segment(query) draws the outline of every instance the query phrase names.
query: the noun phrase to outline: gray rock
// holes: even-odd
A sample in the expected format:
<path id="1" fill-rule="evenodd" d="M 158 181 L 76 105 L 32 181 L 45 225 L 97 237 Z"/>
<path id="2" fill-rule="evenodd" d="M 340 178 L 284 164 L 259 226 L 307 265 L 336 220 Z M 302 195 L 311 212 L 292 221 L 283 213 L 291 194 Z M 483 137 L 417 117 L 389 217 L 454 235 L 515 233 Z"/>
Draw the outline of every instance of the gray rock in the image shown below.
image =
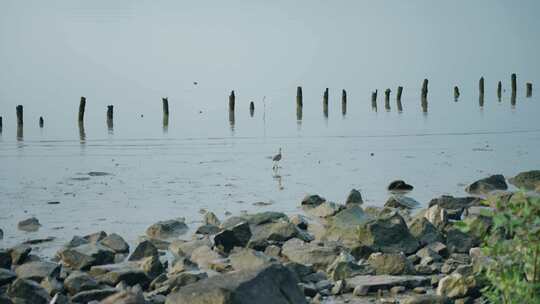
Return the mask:
<path id="1" fill-rule="evenodd" d="M 326 199 L 317 195 L 307 195 L 302 199 L 301 204 L 301 206 L 306 207 L 315 207 L 321 204 L 326 201 Z"/>
<path id="2" fill-rule="evenodd" d="M 355 246 L 351 248 L 350 253 L 356 260 L 361 260 L 361 259 L 365 260 L 369 258 L 369 257 L 374 251 L 371 247 L 364 245 L 360 244 Z"/>
<path id="3" fill-rule="evenodd" d="M 451 219 L 459 220 L 464 209 L 480 204 L 478 198 L 472 197 L 456 197 L 445 195 L 440 196 L 440 197 L 432 199 L 429 204 L 429 207 L 436 205 L 440 206 L 442 208 L 446 209 L 448 214 Z"/>
<path id="4" fill-rule="evenodd" d="M 217 261 L 222 259 L 222 256 L 218 253 L 214 251 L 208 246 L 201 246 L 194 250 L 191 255 L 191 260 L 194 262 L 201 268 L 209 269 L 212 265 L 214 265 Z"/>
<path id="5" fill-rule="evenodd" d="M 211 225 L 206 224 L 198 227 L 195 233 L 197 234 L 206 235 L 212 235 L 217 234 L 220 230 L 221 229 L 217 226 Z"/>
<path id="6" fill-rule="evenodd" d="M 282 255 L 288 258 L 290 261 L 306 265 L 310 264 L 319 269 L 326 269 L 335 260 L 339 253 L 339 248 L 327 244 L 321 245 L 313 243 L 307 243 L 295 238 L 284 243 L 282 249 Z"/>
<path id="7" fill-rule="evenodd" d="M 115 253 L 108 248 L 98 244 L 88 244 L 62 250 L 58 254 L 63 264 L 68 267 L 77 270 L 84 270 L 88 269 L 93 266 L 98 265 L 102 265 L 112 263 L 114 260 Z"/>
<path id="8" fill-rule="evenodd" d="M 384 206 L 386 207 L 404 209 L 412 209 L 416 208 L 421 205 L 420 204 L 419 202 L 414 199 L 410 197 L 399 195 L 392 195 L 387 201 Z"/>
<path id="9" fill-rule="evenodd" d="M 447 231 L 447 238 L 446 242 L 448 249 L 450 253 L 468 253 L 470 249 L 479 245 L 480 241 L 476 238 L 470 234 L 462 232 L 462 231 L 456 228 L 452 228 Z"/>
<path id="10" fill-rule="evenodd" d="M 161 221 L 154 224 L 149 227 L 146 231 L 147 236 L 151 238 L 160 239 L 165 239 L 175 238 L 181 235 L 186 233 L 188 231 L 188 227 L 183 220 L 179 220 L 173 219 L 174 220 Z"/>
<path id="11" fill-rule="evenodd" d="M 308 225 L 309 225 L 307 218 L 301 215 L 295 215 L 290 218 L 290 222 L 297 226 L 299 229 L 306 230 L 308 229 Z"/>
<path id="12" fill-rule="evenodd" d="M 11 269 L 12 259 L 11 255 L 9 250 L 5 249 L 0 249 L 0 268 L 9 269 Z"/>
<path id="13" fill-rule="evenodd" d="M 539 189 L 540 185 L 540 170 L 532 170 L 530 171 L 522 172 L 517 175 L 514 177 L 509 179 L 509 182 L 513 185 L 519 188 L 527 190 L 535 190 Z"/>
<path id="14" fill-rule="evenodd" d="M 271 245 L 266 247 L 264 253 L 268 256 L 277 258 L 280 257 L 281 253 L 281 247 L 275 245 Z"/>
<path id="15" fill-rule="evenodd" d="M 172 263 L 174 264 L 170 267 L 168 271 L 169 275 L 174 275 L 179 273 L 188 271 L 197 270 L 198 268 L 196 263 L 192 262 L 189 258 L 185 257 L 177 259 Z"/>
<path id="16" fill-rule="evenodd" d="M 204 219 L 203 220 L 204 224 L 209 225 L 220 227 L 221 223 L 219 219 L 214 213 L 210 212 L 206 212 L 204 215 Z"/>
<path id="17" fill-rule="evenodd" d="M 83 237 L 79 236 L 73 236 L 71 240 L 63 246 L 66 248 L 72 248 L 87 244 L 88 244 L 91 242 L 89 241 Z"/>
<path id="18" fill-rule="evenodd" d="M 16 274 L 13 272 L 7 269 L 0 268 L 0 286 L 5 286 L 3 285 L 9 284 L 16 279 Z"/>
<path id="19" fill-rule="evenodd" d="M 409 225 L 409 230 L 414 237 L 419 241 L 421 246 L 423 246 L 435 242 L 440 242 L 444 239 L 442 235 L 436 227 L 424 217 L 416 217 Z"/>
<path id="20" fill-rule="evenodd" d="M 71 298 L 72 303 L 88 303 L 94 301 L 100 301 L 118 292 L 119 290 L 115 288 L 107 288 L 103 289 L 99 289 L 84 291 L 82 291 L 78 293 Z"/>
<path id="21" fill-rule="evenodd" d="M 116 286 L 118 283 L 123 282 L 129 286 L 139 285 L 145 288 L 150 284 L 150 279 L 143 270 L 131 266 L 127 266 L 117 268 L 97 277 L 95 278 L 100 282 L 101 282 L 111 286 Z"/>
<path id="22" fill-rule="evenodd" d="M 419 243 L 413 235 L 410 232 L 404 220 L 398 213 L 395 212 L 388 215 L 382 216 L 380 218 L 372 220 L 359 227 L 358 234 L 360 243 L 370 247 L 376 251 L 380 251 L 386 253 L 396 253 L 403 252 L 406 254 L 414 253 L 419 247 Z"/>
<path id="23" fill-rule="evenodd" d="M 402 276 L 380 275 L 364 275 L 351 278 L 347 280 L 348 284 L 353 287 L 362 286 L 367 289 L 368 292 L 374 292 L 380 289 L 386 290 L 392 287 L 397 286 L 403 286 L 407 288 L 413 288 L 421 286 L 429 286 L 431 281 L 429 277 L 425 276 Z"/>
<path id="24" fill-rule="evenodd" d="M 325 233 L 325 238 L 334 241 L 341 241 L 346 245 L 351 247 L 358 244 L 358 227 L 371 219 L 359 206 L 355 205 L 343 210 L 342 210 L 332 217 L 327 219 L 328 227 Z"/>
<path id="25" fill-rule="evenodd" d="M 29 255 L 31 251 L 31 247 L 27 245 L 22 244 L 11 248 L 9 251 L 11 256 L 11 261 L 13 265 L 19 265 L 23 263 L 27 260 Z"/>
<path id="26" fill-rule="evenodd" d="M 271 258 L 258 251 L 246 248 L 243 248 L 233 252 L 229 257 L 233 269 L 238 270 L 244 270 L 248 269 L 259 268 L 272 262 Z"/>
<path id="27" fill-rule="evenodd" d="M 93 277 L 86 273 L 78 271 L 73 271 L 64 281 L 64 286 L 70 295 L 74 295 L 82 291 L 86 291 L 96 289 L 98 289 L 100 285 Z"/>
<path id="28" fill-rule="evenodd" d="M 462 298 L 468 296 L 478 295 L 478 289 L 476 281 L 474 276 L 464 276 L 458 273 L 453 273 L 452 275 L 444 277 L 445 278 L 441 279 L 437 288 L 437 295 L 445 296 L 451 299 Z"/>
<path id="29" fill-rule="evenodd" d="M 284 242 L 295 237 L 307 241 L 311 241 L 312 239 L 306 232 L 302 231 L 294 224 L 280 219 L 279 221 L 267 223 L 262 225 L 252 226 L 252 235 L 247 245 L 249 247 L 262 251 L 268 246 L 278 244 L 280 245 Z"/>
<path id="30" fill-rule="evenodd" d="M 214 240 L 214 244 L 219 250 L 223 252 L 228 253 L 235 247 L 245 247 L 252 236 L 250 228 L 248 222 L 243 222 L 221 232 L 215 235 Z"/>
<path id="31" fill-rule="evenodd" d="M 503 175 L 497 174 L 477 181 L 473 183 L 466 187 L 465 191 L 471 194 L 480 195 L 486 195 L 493 191 L 500 190 L 507 190 L 508 187 L 506 183 L 505 179 Z"/>
<path id="32" fill-rule="evenodd" d="M 109 248 L 115 252 L 118 253 L 128 253 L 129 251 L 129 246 L 125 240 L 119 235 L 114 233 L 112 233 L 101 240 L 100 243 L 104 246 Z"/>
<path id="33" fill-rule="evenodd" d="M 345 202 L 347 206 L 358 204 L 356 205 L 361 205 L 363 204 L 363 200 L 360 191 L 356 190 L 357 189 L 352 189 L 348 195 L 346 200 Z"/>
<path id="34" fill-rule="evenodd" d="M 57 278 L 60 273 L 60 265 L 52 262 L 38 261 L 36 262 L 31 262 L 23 264 L 19 266 L 15 269 L 15 274 L 16 272 L 18 278 L 26 279 L 35 281 L 39 283 L 46 277 L 53 277 Z"/>
<path id="35" fill-rule="evenodd" d="M 58 293 L 63 293 L 64 289 L 63 283 L 56 278 L 54 277 L 45 277 L 41 282 L 41 286 L 47 291 L 50 296 L 53 296 Z"/>
<path id="36" fill-rule="evenodd" d="M 86 235 L 82 238 L 84 239 L 90 243 L 94 244 L 100 241 L 106 237 L 107 237 L 107 233 L 103 231 L 98 231 L 98 232 Z"/>
<path id="37" fill-rule="evenodd" d="M 315 207 L 307 209 L 307 212 L 312 215 L 315 216 L 319 217 L 324 218 L 335 215 L 338 212 L 344 208 L 344 207 L 333 202 L 326 201 L 321 204 Z"/>
<path id="38" fill-rule="evenodd" d="M 401 275 L 406 274 L 411 272 L 412 267 L 406 257 L 403 253 L 379 253 L 374 253 L 369 257 L 368 262 L 375 270 L 377 275 Z"/>
<path id="39" fill-rule="evenodd" d="M 292 272 L 282 265 L 274 264 L 260 269 L 239 271 L 229 273 L 212 277 L 184 287 L 176 292 L 172 293 L 167 297 L 166 304 L 178 304 L 183 303 L 198 304 L 211 303 L 234 304 L 249 304 L 253 303 L 264 304 L 301 304 L 306 303 L 303 293 L 298 286 L 298 282 Z"/>
<path id="40" fill-rule="evenodd" d="M 147 257 L 153 256 L 157 256 L 159 254 L 157 249 L 153 243 L 147 240 L 141 242 L 137 245 L 135 249 L 128 259 L 130 261 L 137 261 Z"/>
<path id="41" fill-rule="evenodd" d="M 101 300 L 101 304 L 148 304 L 150 303 L 146 301 L 142 292 L 137 292 L 130 290 L 125 290 L 116 293 L 108 297 L 102 301 Z"/>
<path id="42" fill-rule="evenodd" d="M 400 192 L 409 191 L 413 190 L 414 187 L 413 186 L 408 184 L 402 180 L 395 180 L 389 184 L 387 188 L 389 191 L 393 191 Z"/>
<path id="43" fill-rule="evenodd" d="M 444 230 L 445 227 L 448 223 L 448 214 L 446 210 L 438 205 L 434 205 L 429 208 L 428 208 L 424 214 L 424 217 L 439 230 Z"/>
<path id="44" fill-rule="evenodd" d="M 154 279 L 157 277 L 165 271 L 165 267 L 164 266 L 161 262 L 158 256 L 153 255 L 153 256 L 148 257 L 141 259 L 143 260 L 138 261 L 139 267 L 150 279 Z"/>
<path id="45" fill-rule="evenodd" d="M 341 261 L 332 266 L 329 274 L 330 278 L 334 281 L 344 280 L 355 276 L 362 275 L 369 275 L 375 273 L 374 269 L 368 264 L 364 263 L 359 265 L 351 261 Z"/>
<path id="46" fill-rule="evenodd" d="M 169 250 L 174 256 L 179 257 L 190 257 L 194 250 L 202 246 L 207 246 L 211 247 L 212 243 L 209 238 L 198 239 L 189 241 L 179 240 L 173 241 L 169 246 Z"/>
<path id="47" fill-rule="evenodd" d="M 21 303 L 44 304 L 48 304 L 51 299 L 47 291 L 41 286 L 37 283 L 33 281 L 24 279 L 17 279 L 10 285 L 7 291 L 7 295 L 12 299 L 16 299 L 14 303 Z"/>
<path id="48" fill-rule="evenodd" d="M 166 293 L 168 294 L 172 291 L 176 291 L 187 285 L 192 284 L 205 279 L 208 278 L 207 273 L 199 271 L 188 271 L 171 276 L 163 285 L 165 285 L 167 289 Z"/>
<path id="49" fill-rule="evenodd" d="M 34 232 L 38 230 L 41 226 L 41 225 L 38 219 L 34 217 L 33 217 L 31 218 L 30 218 L 20 221 L 17 226 L 19 230 L 25 231 L 28 232 Z"/>
<path id="50" fill-rule="evenodd" d="M 431 295 L 425 294 L 427 295 L 414 295 L 409 297 L 404 300 L 403 300 L 402 304 L 451 304 L 451 302 L 447 297 L 436 295 Z"/>

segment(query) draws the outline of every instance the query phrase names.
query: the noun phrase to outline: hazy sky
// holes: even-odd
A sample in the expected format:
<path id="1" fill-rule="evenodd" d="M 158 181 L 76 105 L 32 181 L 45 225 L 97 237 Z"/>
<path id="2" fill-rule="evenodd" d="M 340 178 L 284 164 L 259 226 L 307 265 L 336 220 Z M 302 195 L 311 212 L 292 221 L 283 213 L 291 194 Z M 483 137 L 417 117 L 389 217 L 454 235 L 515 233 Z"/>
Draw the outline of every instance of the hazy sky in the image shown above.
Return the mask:
<path id="1" fill-rule="evenodd" d="M 13 112 L 16 104 L 51 106 L 61 112 L 61 106 L 77 104 L 80 95 L 117 104 L 155 100 L 162 96 L 181 96 L 182 92 L 191 89 L 193 81 L 199 81 L 201 87 L 220 96 L 232 89 L 249 94 L 259 94 L 263 91 L 292 90 L 299 84 L 322 91 L 323 87 L 341 87 L 359 91 L 367 97 L 371 88 L 396 86 L 419 87 L 423 77 L 430 77 L 432 88 L 450 89 L 455 83 L 474 87 L 481 75 L 486 76 L 487 88 L 500 79 L 508 81 L 510 72 L 517 72 L 520 81 L 540 79 L 540 49 L 540 1 L 465 0 L 451 1 L 415 0 L 351 1 L 219 1 L 67 0 L 61 1 L 0 0 L 0 112 Z"/>

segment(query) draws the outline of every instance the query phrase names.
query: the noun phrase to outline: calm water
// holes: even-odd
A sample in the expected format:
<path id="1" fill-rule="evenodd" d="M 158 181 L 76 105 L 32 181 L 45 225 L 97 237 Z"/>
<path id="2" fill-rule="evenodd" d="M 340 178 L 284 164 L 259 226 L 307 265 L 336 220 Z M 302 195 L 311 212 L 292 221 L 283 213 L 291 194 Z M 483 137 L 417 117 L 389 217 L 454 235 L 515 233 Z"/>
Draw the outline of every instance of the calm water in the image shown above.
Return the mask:
<path id="1" fill-rule="evenodd" d="M 133 243 L 152 222 L 184 216 L 192 229 L 197 227 L 201 208 L 212 210 L 222 218 L 229 212 L 277 210 L 296 214 L 300 200 L 307 193 L 316 193 L 340 203 L 352 188 L 360 189 L 367 204 L 381 206 L 389 196 L 385 189 L 389 182 L 400 177 L 416 187 L 410 195 L 424 204 L 440 194 L 464 195 L 464 185 L 490 174 L 501 173 L 509 177 L 521 171 L 540 168 L 540 93 L 536 89 L 531 98 L 524 97 L 525 81 L 540 85 L 540 61 L 535 60 L 540 48 L 540 25 L 536 15 L 540 7 L 539 1 L 525 0 L 517 4 L 494 0 L 440 2 L 426 1 L 305 1 L 287 2 L 247 1 L 188 3 L 181 1 L 162 1 L 159 6 L 150 1 L 0 1 L 0 115 L 4 118 L 0 139 L 0 227 L 5 232 L 0 248 L 31 238 L 54 236 L 58 239 L 42 249 L 47 256 L 74 234 L 86 234 L 101 230 L 119 233 Z M 24 233 L 16 230 L 17 222 L 35 215 L 44 226 L 36 233 Z M 423 113 L 419 96 L 422 78 L 430 78 L 429 112 Z M 87 96 L 83 141 L 76 120 L 80 95 Z M 21 138 L 16 138 L 15 105 L 24 104 L 25 124 Z M 302 120 L 298 122 L 295 102 L 296 86 L 303 85 L 304 101 Z M 518 94 L 515 106 L 511 105 L 509 89 L 510 73 L 518 74 Z M 163 129 L 161 97 L 169 96 L 170 114 L 168 129 Z M 228 95 L 234 88 L 237 98 L 233 125 L 227 110 Z M 483 108 L 478 105 L 478 78 L 486 77 L 486 93 Z M 272 172 L 271 156 L 283 148 L 283 158 L 278 173 Z M 329 117 L 323 115 L 322 94 L 325 87 L 330 88 Z M 404 86 L 402 112 L 398 113 L 394 95 L 398 85 Z M 114 127 L 109 131 L 105 117 L 108 104 L 114 104 Z M 370 94 L 379 88 L 378 112 L 371 110 Z M 341 91 L 348 90 L 347 114 L 341 114 Z M 389 87 L 392 91 L 389 112 L 384 109 L 384 90 Z M 496 99 L 496 83 L 501 79 L 505 91 L 500 102 Z M 458 102 L 453 100 L 453 85 L 459 85 L 462 94 Z M 249 101 L 256 103 L 254 117 L 249 116 Z M 107 176 L 87 176 L 90 171 L 108 172 Z M 43 130 L 37 126 L 40 115 L 46 120 Z M 255 202 L 270 202 L 269 206 L 255 206 Z"/>

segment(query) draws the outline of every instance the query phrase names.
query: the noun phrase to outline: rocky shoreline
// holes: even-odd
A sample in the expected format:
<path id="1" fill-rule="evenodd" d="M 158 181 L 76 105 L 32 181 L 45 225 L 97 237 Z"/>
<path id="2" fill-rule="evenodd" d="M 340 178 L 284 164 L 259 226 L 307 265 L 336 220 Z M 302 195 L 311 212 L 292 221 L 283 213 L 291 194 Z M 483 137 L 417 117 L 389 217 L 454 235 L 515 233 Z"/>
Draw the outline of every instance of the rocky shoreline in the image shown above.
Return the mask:
<path id="1" fill-rule="evenodd" d="M 426 209 L 416 210 L 421 204 L 404 194 L 414 187 L 402 181 L 391 182 L 388 189 L 394 193 L 383 207 L 364 206 L 361 193 L 353 189 L 343 204 L 330 202 L 318 195 L 308 195 L 300 203 L 306 215 L 289 216 L 279 212 L 265 212 L 232 216 L 222 221 L 212 212 L 205 212 L 202 224 L 189 241 L 177 239 L 189 229 L 181 218 L 158 222 L 147 228 L 145 238 L 132 249 L 119 234 L 100 232 L 84 236 L 75 236 L 49 261 L 32 254 L 32 248 L 43 239 L 0 250 L 0 303 L 128 303 L 135 304 L 216 303 L 227 304 L 260 303 L 293 304 L 300 303 L 483 303 L 475 273 L 485 260 L 479 248 L 480 240 L 456 228 L 453 223 L 464 219 L 489 223 L 489 219 L 482 215 L 482 210 L 493 209 L 493 200 L 508 200 L 512 197 L 503 175 L 494 175 L 470 184 L 465 190 L 472 196 L 464 197 L 440 196 L 430 201 Z M 507 181 L 535 196 L 540 189 L 540 171 L 527 171 Z M 33 232 L 40 227 L 39 219 L 32 218 L 19 222 L 18 229 Z"/>

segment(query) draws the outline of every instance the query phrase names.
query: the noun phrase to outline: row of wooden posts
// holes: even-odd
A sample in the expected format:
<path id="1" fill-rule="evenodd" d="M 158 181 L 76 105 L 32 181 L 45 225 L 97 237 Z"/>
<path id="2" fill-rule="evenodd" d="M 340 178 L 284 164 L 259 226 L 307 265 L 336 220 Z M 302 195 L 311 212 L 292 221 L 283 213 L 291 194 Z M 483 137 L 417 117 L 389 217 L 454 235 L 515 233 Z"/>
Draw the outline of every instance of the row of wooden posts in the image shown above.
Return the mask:
<path id="1" fill-rule="evenodd" d="M 298 85 L 296 94 L 297 116 L 298 121 L 302 119 L 303 99 L 302 87 Z M 81 97 L 79 106 L 78 117 L 79 126 L 84 134 L 84 118 L 86 103 L 86 97 Z M 421 90 L 421 106 L 424 112 L 427 112 L 428 79 L 424 79 Z M 167 128 L 169 121 L 169 107 L 168 98 L 162 98 L 163 110 L 163 127 Z M 235 93 L 234 89 L 229 96 L 229 119 L 232 124 L 234 123 L 235 103 Z M 516 74 L 511 74 L 511 102 L 514 106 L 517 93 L 517 79 Z M 22 135 L 23 117 L 23 105 L 17 105 L 16 109 L 17 125 L 19 130 Z M 107 125 L 109 130 L 113 130 L 113 105 L 107 105 Z M 323 95 L 323 113 L 327 118 L 328 114 L 329 89 L 325 88 Z M 479 101 L 481 106 L 483 106 L 485 87 L 485 81 L 483 76 L 479 81 Z M 396 96 L 397 108 L 400 113 L 403 109 L 401 99 L 403 91 L 403 87 L 398 85 Z M 347 107 L 347 91 L 342 89 L 342 112 L 345 116 Z M 391 90 L 386 88 L 384 101 L 386 110 L 390 110 L 390 98 Z M 377 101 L 378 89 L 371 93 L 371 104 L 373 109 L 377 110 Z M 533 88 L 531 82 L 526 82 L 526 97 L 531 97 Z M 497 85 L 497 96 L 500 102 L 502 96 L 502 83 L 500 80 Z M 459 87 L 454 86 L 454 97 L 457 102 L 460 95 Z M 255 109 L 255 103 L 251 101 L 249 107 L 250 115 L 253 116 Z M 39 120 L 40 129 L 44 127 L 44 119 L 40 115 Z M 2 116 L 0 116 L 0 134 L 2 131 Z"/>

